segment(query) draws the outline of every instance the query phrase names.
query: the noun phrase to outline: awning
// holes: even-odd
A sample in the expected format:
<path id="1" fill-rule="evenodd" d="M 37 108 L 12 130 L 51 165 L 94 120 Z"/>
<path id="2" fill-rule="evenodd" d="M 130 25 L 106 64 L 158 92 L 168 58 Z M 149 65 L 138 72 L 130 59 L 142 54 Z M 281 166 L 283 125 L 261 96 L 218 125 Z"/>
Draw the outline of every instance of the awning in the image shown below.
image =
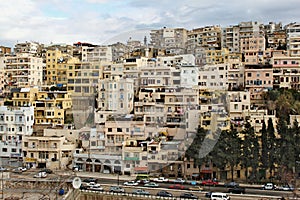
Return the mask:
<path id="1" fill-rule="evenodd" d="M 147 172 L 148 171 L 148 167 L 136 167 L 135 166 L 134 171 L 143 171 Z"/>

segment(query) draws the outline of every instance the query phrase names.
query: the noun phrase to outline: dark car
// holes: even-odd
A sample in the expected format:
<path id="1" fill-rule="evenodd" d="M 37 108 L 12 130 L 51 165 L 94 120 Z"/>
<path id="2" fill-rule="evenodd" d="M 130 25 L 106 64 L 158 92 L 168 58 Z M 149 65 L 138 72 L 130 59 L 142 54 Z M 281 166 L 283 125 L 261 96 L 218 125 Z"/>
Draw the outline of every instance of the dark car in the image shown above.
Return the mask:
<path id="1" fill-rule="evenodd" d="M 142 189 L 136 189 L 138 190 L 134 190 L 132 193 L 132 194 L 141 195 L 150 195 L 150 193 L 149 192 Z"/>
<path id="2" fill-rule="evenodd" d="M 237 183 L 233 181 L 232 182 L 226 183 L 225 182 L 224 186 L 230 188 L 239 187 L 239 183 Z"/>
<path id="3" fill-rule="evenodd" d="M 45 169 L 40 170 L 40 172 L 46 172 L 48 174 L 52 174 L 54 172 L 50 169 L 45 168 Z"/>
<path id="4" fill-rule="evenodd" d="M 157 194 L 157 196 L 166 197 L 172 197 L 174 196 L 170 193 L 166 191 L 159 191 Z"/>
<path id="5" fill-rule="evenodd" d="M 206 193 L 205 194 L 206 199 L 207 198 L 211 198 L 212 192 L 208 192 Z"/>
<path id="6" fill-rule="evenodd" d="M 245 188 L 241 187 L 235 187 L 233 188 L 229 188 L 228 193 L 241 194 L 245 194 Z"/>
<path id="7" fill-rule="evenodd" d="M 93 182 L 97 183 L 97 179 L 93 178 L 85 178 L 87 179 L 83 179 L 83 182 L 90 183 L 88 182 Z"/>
<path id="8" fill-rule="evenodd" d="M 182 193 L 180 196 L 180 198 L 194 199 L 198 199 L 198 197 L 191 193 Z"/>

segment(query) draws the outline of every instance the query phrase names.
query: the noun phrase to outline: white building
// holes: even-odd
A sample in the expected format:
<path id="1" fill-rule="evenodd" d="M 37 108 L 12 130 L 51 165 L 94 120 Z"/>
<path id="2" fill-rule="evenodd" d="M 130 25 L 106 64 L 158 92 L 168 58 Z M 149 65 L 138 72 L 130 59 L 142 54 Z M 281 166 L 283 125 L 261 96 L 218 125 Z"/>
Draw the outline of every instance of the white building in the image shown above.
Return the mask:
<path id="1" fill-rule="evenodd" d="M 0 143 L 0 153 L 2 160 L 2 165 L 12 165 L 14 163 L 8 164 L 9 161 L 17 160 L 22 157 L 22 142 L 23 136 L 28 136 L 33 133 L 34 115 L 34 107 L 17 107 L 13 109 L 6 106 L 0 106 L 0 134 L 1 138 Z"/>
<path id="2" fill-rule="evenodd" d="M 206 65 L 201 68 L 199 72 L 199 89 L 203 89 L 222 90 L 228 90 L 228 79 L 227 75 L 228 69 L 228 64 L 218 64 L 214 65 Z"/>

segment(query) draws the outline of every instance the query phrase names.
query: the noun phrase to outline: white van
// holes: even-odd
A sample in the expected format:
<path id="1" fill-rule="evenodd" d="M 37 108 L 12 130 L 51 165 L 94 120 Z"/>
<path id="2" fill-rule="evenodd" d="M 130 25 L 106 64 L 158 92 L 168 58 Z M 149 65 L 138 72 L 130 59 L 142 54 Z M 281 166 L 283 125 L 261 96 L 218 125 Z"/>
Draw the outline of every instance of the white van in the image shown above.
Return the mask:
<path id="1" fill-rule="evenodd" d="M 214 192 L 211 194 L 211 200 L 230 200 L 230 198 L 226 193 Z"/>

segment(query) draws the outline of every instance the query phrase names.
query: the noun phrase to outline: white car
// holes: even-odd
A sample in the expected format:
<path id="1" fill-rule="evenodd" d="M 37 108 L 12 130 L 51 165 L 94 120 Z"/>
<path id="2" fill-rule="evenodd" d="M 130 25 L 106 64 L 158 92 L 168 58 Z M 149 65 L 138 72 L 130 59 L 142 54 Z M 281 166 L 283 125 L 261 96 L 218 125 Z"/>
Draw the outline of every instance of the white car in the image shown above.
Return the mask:
<path id="1" fill-rule="evenodd" d="M 173 181 L 173 182 L 178 184 L 182 184 L 185 183 L 185 180 L 181 178 L 178 178 Z"/>
<path id="2" fill-rule="evenodd" d="M 276 188 L 276 186 L 272 183 L 267 183 L 261 187 L 263 188 L 261 189 L 268 190 L 272 190 Z"/>
<path id="3" fill-rule="evenodd" d="M 39 173 L 34 175 L 34 178 L 46 178 L 47 177 L 47 173 L 45 172 L 39 172 Z"/>
<path id="4" fill-rule="evenodd" d="M 138 184 L 138 182 L 132 181 L 127 181 L 129 182 L 124 182 L 124 185 L 129 186 L 137 186 Z"/>
<path id="5" fill-rule="evenodd" d="M 160 178 L 154 178 L 153 181 L 158 182 L 168 182 L 169 180 L 168 179 L 163 177 L 158 177 Z"/>
<path id="6" fill-rule="evenodd" d="M 90 182 L 86 184 L 86 186 L 91 187 L 100 187 L 100 184 L 99 184 L 95 182 Z"/>
<path id="7" fill-rule="evenodd" d="M 103 191 L 104 190 L 103 187 L 100 186 L 100 184 L 97 184 L 97 185 L 89 187 L 88 190 L 99 191 Z"/>

